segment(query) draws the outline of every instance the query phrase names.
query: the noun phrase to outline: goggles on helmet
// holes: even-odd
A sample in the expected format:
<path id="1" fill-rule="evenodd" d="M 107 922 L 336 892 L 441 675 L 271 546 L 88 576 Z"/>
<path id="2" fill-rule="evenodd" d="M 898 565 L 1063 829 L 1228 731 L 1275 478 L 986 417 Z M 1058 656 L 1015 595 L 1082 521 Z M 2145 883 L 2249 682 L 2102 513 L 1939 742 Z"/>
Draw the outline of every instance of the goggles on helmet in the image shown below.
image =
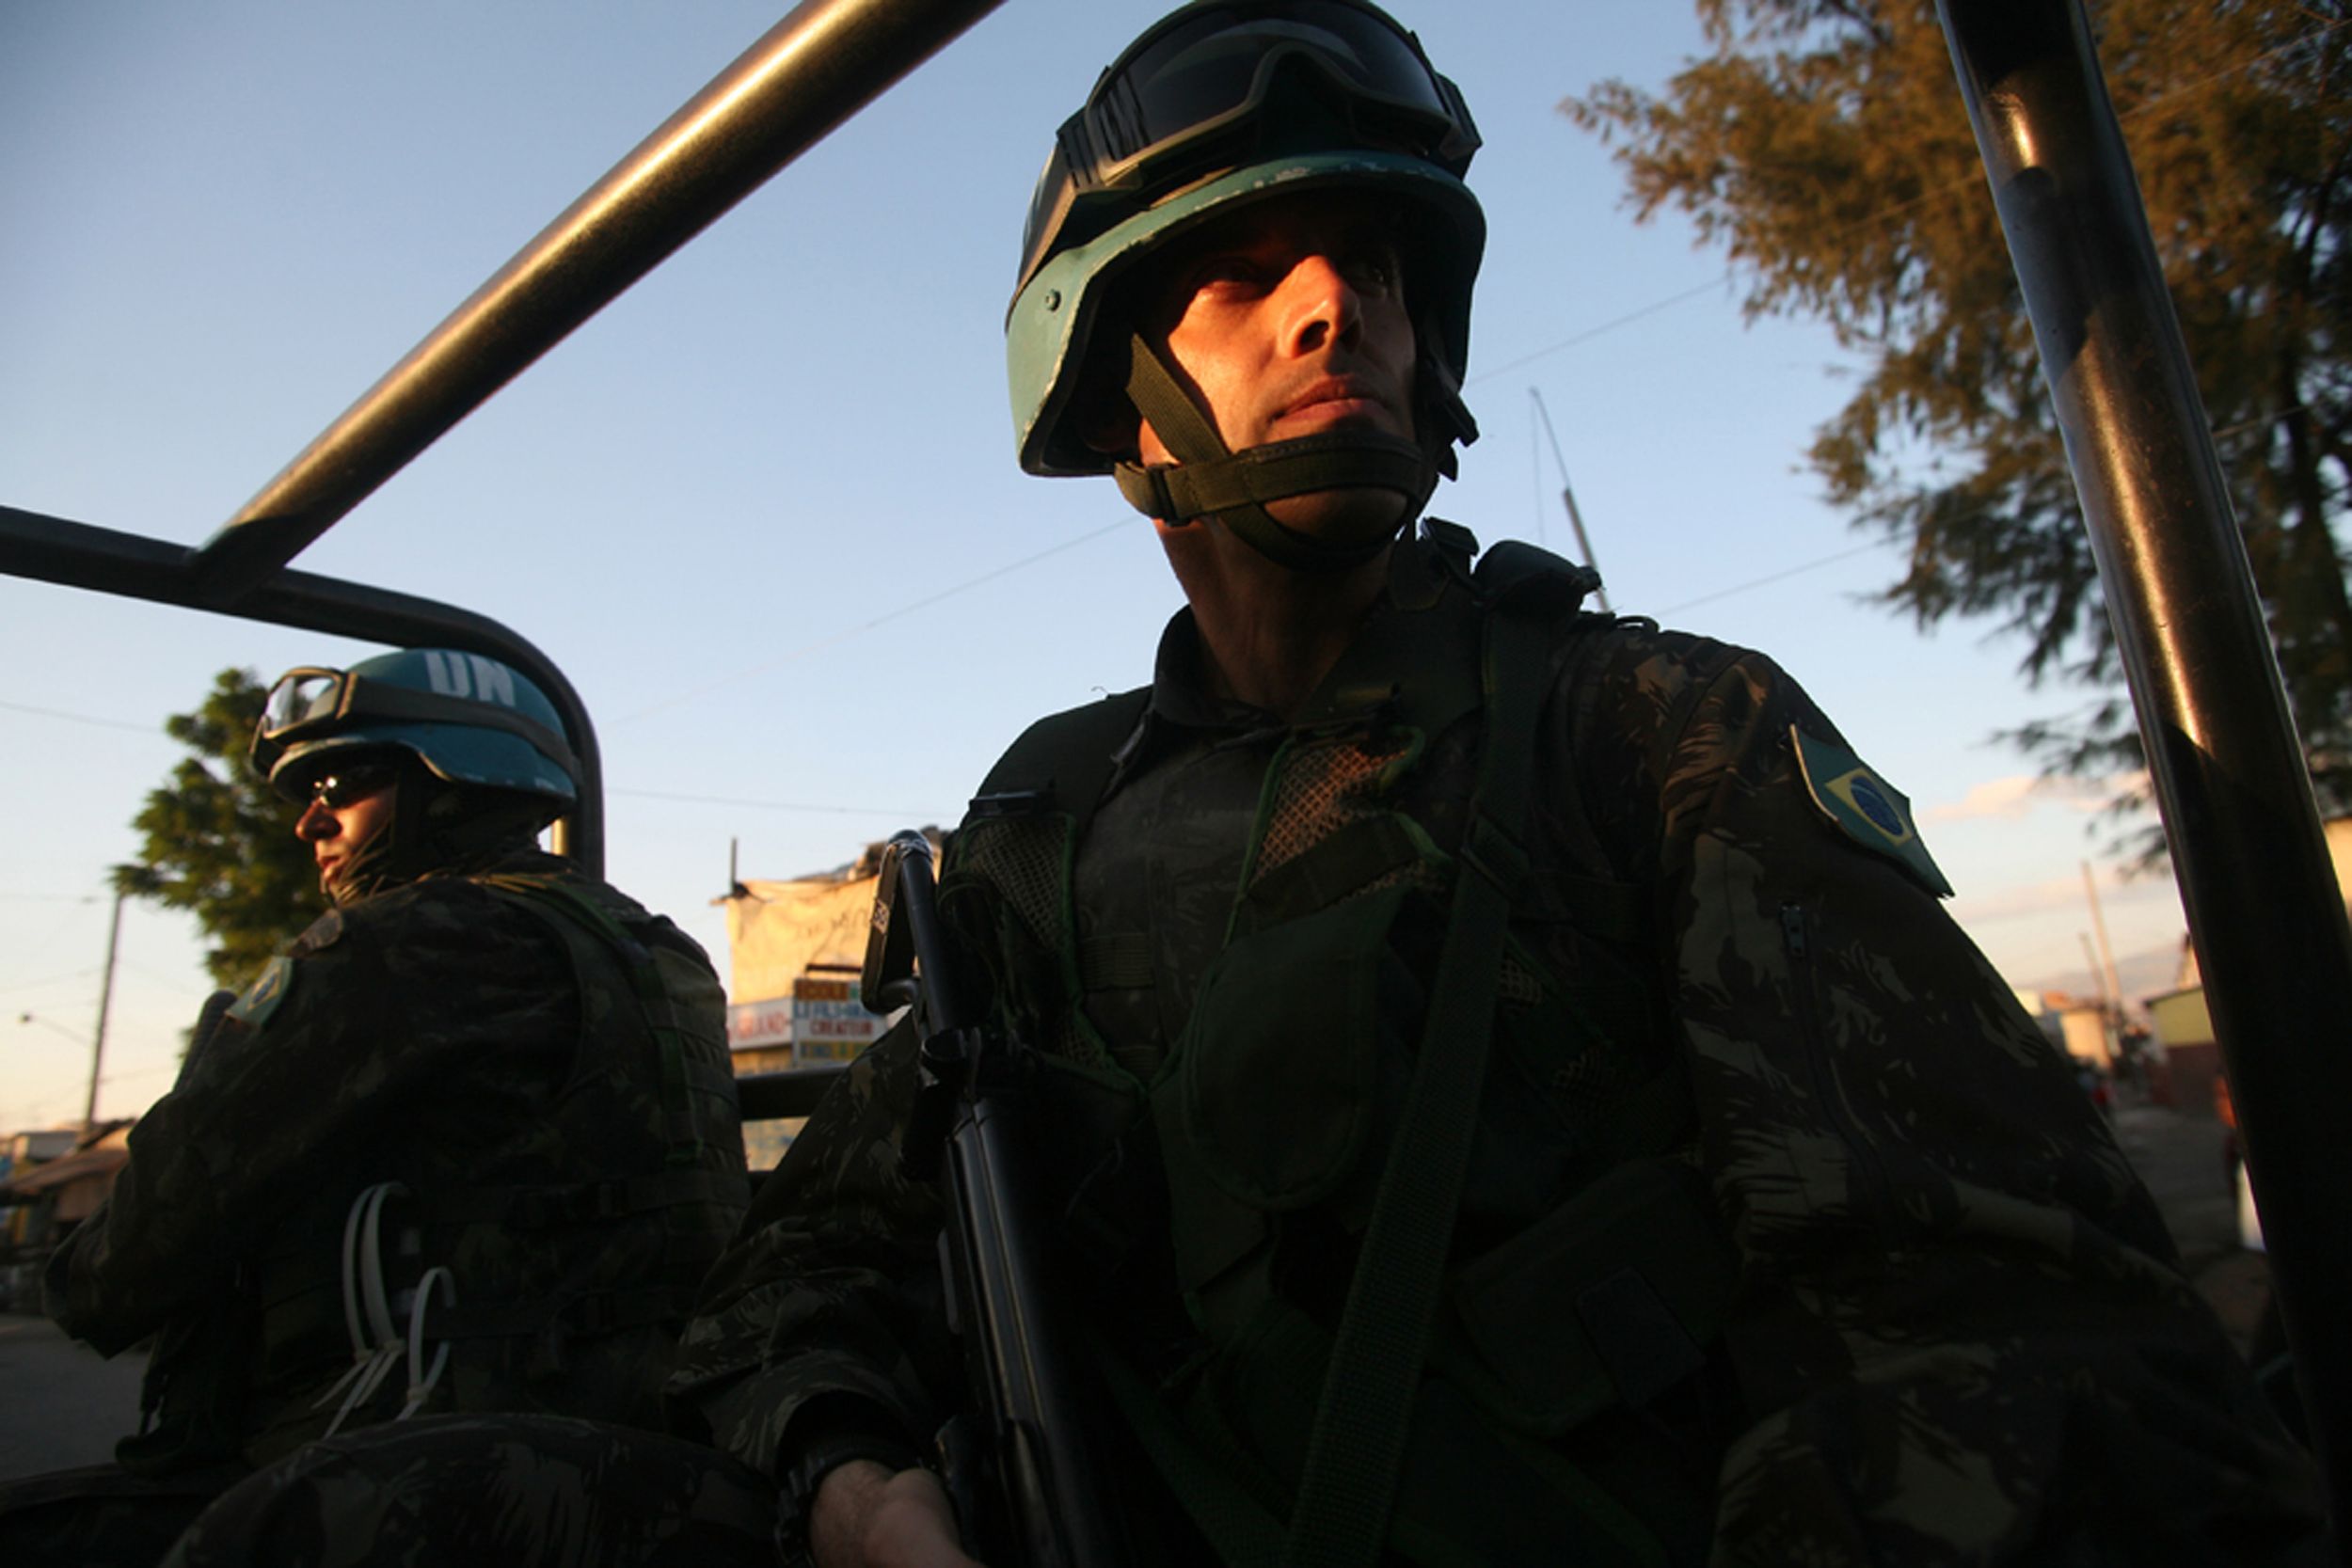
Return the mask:
<path id="1" fill-rule="evenodd" d="M 1416 155 L 1459 177 L 1481 142 L 1458 88 L 1434 70 L 1414 36 L 1361 0 L 1287 0 L 1274 7 L 1211 3 L 1186 7 L 1136 41 L 1104 74 L 1083 108 L 1063 124 L 1032 204 L 1016 294 L 1052 250 L 1086 236 L 1070 234 L 1072 211 L 1101 192 L 1132 198 L 1248 161 L 1234 150 L 1259 120 L 1276 82 L 1286 69 L 1309 69 L 1349 124 L 1356 145 Z"/>
<path id="2" fill-rule="evenodd" d="M 286 673 L 271 689 L 252 742 L 251 761 L 263 779 L 272 778 L 290 747 L 305 741 L 334 736 L 369 721 L 435 723 L 514 733 L 576 777 L 580 769 L 566 740 L 549 726 L 501 705 L 419 690 L 349 672 L 308 666 Z"/>

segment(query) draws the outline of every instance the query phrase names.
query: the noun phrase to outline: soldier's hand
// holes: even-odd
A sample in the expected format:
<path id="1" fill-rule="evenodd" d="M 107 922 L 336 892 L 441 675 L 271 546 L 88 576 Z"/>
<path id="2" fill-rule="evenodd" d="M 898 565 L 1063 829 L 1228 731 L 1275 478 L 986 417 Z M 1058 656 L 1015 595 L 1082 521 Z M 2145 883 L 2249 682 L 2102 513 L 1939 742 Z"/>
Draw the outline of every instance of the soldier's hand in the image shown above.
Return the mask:
<path id="1" fill-rule="evenodd" d="M 951 1505 L 937 1477 L 921 1468 L 895 1472 L 873 1461 L 854 1460 L 827 1472 L 818 1489 L 810 1521 L 810 1545 L 819 1568 L 981 1568 L 961 1550 Z"/>

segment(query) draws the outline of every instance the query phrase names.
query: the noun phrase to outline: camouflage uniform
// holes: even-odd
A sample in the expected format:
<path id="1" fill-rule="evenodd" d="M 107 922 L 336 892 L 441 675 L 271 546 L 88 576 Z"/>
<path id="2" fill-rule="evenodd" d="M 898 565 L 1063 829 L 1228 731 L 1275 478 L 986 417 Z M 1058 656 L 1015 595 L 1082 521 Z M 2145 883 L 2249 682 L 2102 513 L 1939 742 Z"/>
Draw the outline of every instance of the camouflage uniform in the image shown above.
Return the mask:
<path id="1" fill-rule="evenodd" d="M 1496 1029 L 1442 1305 L 1389 1545 L 1406 1560 L 1815 1563 L 2266 1561 L 2310 1541 L 2315 1483 L 2185 1279 L 2159 1216 L 2067 1067 L 1941 908 L 1906 814 L 1793 683 L 1763 657 L 1637 622 L 1559 613 L 1549 629 L 1540 721 L 1502 742 L 1533 749 L 1535 800 L 1502 965 Z M 1188 610 L 1171 624 L 1140 721 L 1116 733 L 1069 868 L 1001 855 L 1001 810 L 968 819 L 952 845 L 941 897 L 988 970 L 998 1012 L 1056 1059 L 1044 1076 L 1072 1243 L 1096 1284 L 1089 1318 L 1169 1415 L 1279 1521 L 1296 1483 L 1307 1405 L 1275 1386 L 1324 1363 L 1260 1341 L 1328 1338 L 1380 1160 L 1343 1150 L 1307 1202 L 1232 1199 L 1300 1180 L 1295 1150 L 1328 1120 L 1284 1082 L 1325 1084 L 1321 1019 L 1363 1002 L 1382 1040 L 1359 1080 L 1358 1150 L 1386 1147 L 1424 984 L 1442 931 L 1441 883 L 1463 837 L 1485 719 L 1420 695 L 1475 679 L 1479 617 L 1461 572 L 1425 541 L 1396 551 L 1388 595 L 1296 724 L 1212 698 Z M 935 1267 L 936 1196 L 898 1173 L 915 1041 L 902 1031 L 870 1052 L 812 1118 L 710 1281 L 675 1379 L 728 1450 L 763 1474 L 826 1430 L 885 1432 L 918 1446 L 961 1392 Z M 1236 981 L 1235 954 L 1257 937 L 1334 921 L 1387 894 L 1396 906 L 1380 960 L 1354 978 L 1303 948 Z M 1359 822 L 1402 816 L 1437 854 L 1366 856 Z M 1256 1270 L 1246 1302 L 1284 1307 L 1236 1331 L 1220 1292 Z M 1356 870 L 1327 885 L 1325 847 L 1353 838 Z M 1066 875 L 1075 922 L 1058 932 L 1055 883 Z M 1033 783 L 1003 765 L 984 792 Z"/>
<path id="2" fill-rule="evenodd" d="M 449 1416 L 315 1442 L 237 1485 L 204 1513 L 162 1560 L 164 1568 L 437 1568 L 449 1563 L 495 1562 L 502 1568 L 721 1568 L 772 1560 L 773 1500 L 770 1487 L 701 1446 L 632 1428 L 547 1416 L 494 1417 Z"/>
<path id="3" fill-rule="evenodd" d="M 660 1389 L 696 1282 L 734 1228 L 748 1195 L 718 984 L 702 951 L 668 922 L 537 849 L 516 846 L 358 899 L 310 927 L 188 1059 L 176 1086 L 140 1120 L 112 1198 L 60 1248 L 48 1272 L 50 1310 L 64 1328 L 111 1355 L 155 1335 L 143 1432 L 118 1449 L 124 1470 L 178 1492 L 196 1475 L 221 1484 L 325 1434 L 344 1404 L 342 1430 L 437 1411 L 545 1412 L 655 1428 L 661 1423 Z M 358 1281 L 380 1267 L 388 1324 L 364 1324 L 387 1350 L 379 1386 L 355 1401 L 354 1313 L 366 1323 Z M 37 1528 L 85 1529 L 61 1503 L 13 1520 L 0 1494 L 0 1544 Z M 365 1224 L 363 1195 L 388 1182 L 374 1224 Z M 405 1361 L 411 1325 L 421 1332 L 421 1365 Z"/>

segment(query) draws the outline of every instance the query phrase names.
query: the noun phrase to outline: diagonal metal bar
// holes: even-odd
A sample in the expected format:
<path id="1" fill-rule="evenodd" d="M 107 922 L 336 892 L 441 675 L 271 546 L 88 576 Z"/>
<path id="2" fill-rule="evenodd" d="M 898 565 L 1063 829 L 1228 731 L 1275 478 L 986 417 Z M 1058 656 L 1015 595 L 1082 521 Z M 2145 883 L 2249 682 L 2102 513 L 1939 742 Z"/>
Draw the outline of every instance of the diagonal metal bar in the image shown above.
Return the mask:
<path id="1" fill-rule="evenodd" d="M 521 371 L 754 190 L 1002 0 L 805 0 L 556 219 L 326 429 L 197 552 L 195 572 L 204 602 L 218 609 L 239 601 Z"/>
<path id="2" fill-rule="evenodd" d="M 1939 0 L 1939 9 L 2035 332 L 2130 688 L 2246 1148 L 2307 1416 L 2342 1532 L 2352 1498 L 2352 1338 L 2342 1332 L 2344 1304 L 2352 1300 L 2352 1190 L 2336 1148 L 2352 1082 L 2345 1020 L 2352 1017 L 2352 938 L 2225 480 L 2080 0 Z"/>

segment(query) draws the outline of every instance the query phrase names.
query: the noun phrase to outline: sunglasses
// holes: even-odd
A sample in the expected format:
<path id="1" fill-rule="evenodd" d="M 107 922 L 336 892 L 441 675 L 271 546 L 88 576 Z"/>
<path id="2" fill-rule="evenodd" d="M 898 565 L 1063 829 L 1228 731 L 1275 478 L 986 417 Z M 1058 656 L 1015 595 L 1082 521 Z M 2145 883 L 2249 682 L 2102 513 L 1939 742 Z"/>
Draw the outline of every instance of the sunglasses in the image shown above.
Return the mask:
<path id="1" fill-rule="evenodd" d="M 311 800 L 330 811 L 339 811 L 372 797 L 393 784 L 398 776 L 395 768 L 382 766 L 356 766 L 340 768 L 322 775 L 311 787 Z"/>

